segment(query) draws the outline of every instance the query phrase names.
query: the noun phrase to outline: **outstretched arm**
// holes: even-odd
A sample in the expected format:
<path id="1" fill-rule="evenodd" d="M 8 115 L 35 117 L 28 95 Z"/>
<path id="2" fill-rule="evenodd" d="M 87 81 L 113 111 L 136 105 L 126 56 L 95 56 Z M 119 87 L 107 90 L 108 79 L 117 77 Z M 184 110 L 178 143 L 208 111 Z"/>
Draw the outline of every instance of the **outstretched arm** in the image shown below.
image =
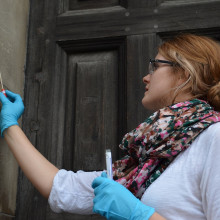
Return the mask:
<path id="1" fill-rule="evenodd" d="M 18 125 L 17 121 L 23 113 L 24 109 L 22 100 L 20 96 L 9 91 L 6 90 L 7 98 L 0 92 L 0 100 L 2 104 L 2 107 L 0 115 L 0 120 L 1 136 L 4 137 L 8 145 L 16 159 L 19 165 L 27 177 L 37 189 L 44 197 L 48 198 L 51 190 L 54 177 L 59 170 L 52 164 L 42 155 L 36 149 L 30 142 Z"/>
<path id="2" fill-rule="evenodd" d="M 150 218 L 149 220 L 166 220 L 166 219 L 157 213 L 155 212 Z"/>
<path id="3" fill-rule="evenodd" d="M 31 143 L 20 128 L 19 126 L 15 125 L 8 128 L 4 131 L 4 137 L 9 147 L 25 175 L 42 195 L 48 199 L 52 186 L 53 180 L 55 176 L 58 171 L 58 169 L 45 158 Z"/>

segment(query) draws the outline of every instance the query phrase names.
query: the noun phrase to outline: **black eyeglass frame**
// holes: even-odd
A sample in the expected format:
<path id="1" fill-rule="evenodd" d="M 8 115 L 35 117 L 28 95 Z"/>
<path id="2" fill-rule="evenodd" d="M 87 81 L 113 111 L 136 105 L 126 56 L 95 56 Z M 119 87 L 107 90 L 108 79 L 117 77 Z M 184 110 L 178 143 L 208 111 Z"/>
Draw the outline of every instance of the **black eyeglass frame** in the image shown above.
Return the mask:
<path id="1" fill-rule="evenodd" d="M 165 60 L 154 59 L 150 59 L 149 64 L 149 74 L 151 74 L 155 71 L 154 66 L 151 65 L 154 63 L 163 63 L 168 64 L 172 66 L 177 66 L 180 64 L 169 61 Z"/>

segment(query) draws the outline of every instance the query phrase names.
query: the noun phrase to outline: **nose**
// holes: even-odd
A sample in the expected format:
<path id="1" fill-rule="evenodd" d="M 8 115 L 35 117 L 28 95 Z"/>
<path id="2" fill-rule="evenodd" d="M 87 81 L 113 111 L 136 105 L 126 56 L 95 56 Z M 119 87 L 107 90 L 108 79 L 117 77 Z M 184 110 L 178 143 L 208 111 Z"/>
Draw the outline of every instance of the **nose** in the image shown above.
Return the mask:
<path id="1" fill-rule="evenodd" d="M 143 82 L 146 84 L 148 84 L 150 80 L 150 75 L 152 74 L 147 74 L 147 75 L 143 77 Z"/>

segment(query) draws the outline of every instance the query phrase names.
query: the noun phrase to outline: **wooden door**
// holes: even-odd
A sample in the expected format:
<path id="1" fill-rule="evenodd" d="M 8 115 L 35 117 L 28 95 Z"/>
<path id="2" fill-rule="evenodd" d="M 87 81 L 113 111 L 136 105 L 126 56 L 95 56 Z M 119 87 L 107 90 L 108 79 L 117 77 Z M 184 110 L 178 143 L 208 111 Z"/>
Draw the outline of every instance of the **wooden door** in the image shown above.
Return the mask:
<path id="1" fill-rule="evenodd" d="M 144 92 L 144 86 L 141 78 L 146 74 L 149 58 L 153 58 L 156 54 L 156 48 L 162 40 L 179 32 L 201 33 L 219 39 L 220 15 L 220 1 L 214 0 L 134 0 L 31 0 L 25 87 L 25 112 L 23 118 L 23 129 L 37 149 L 58 167 L 76 171 L 80 169 L 87 171 L 94 170 L 103 170 L 105 166 L 104 153 L 106 148 L 112 149 L 114 160 L 121 156 L 118 145 L 123 135 L 128 131 L 134 128 L 151 113 L 143 109 L 141 102 Z M 41 219 L 104 219 L 98 215 L 84 216 L 52 213 L 48 207 L 47 200 L 43 199 L 24 176 L 21 171 L 19 177 L 16 219 Z"/>

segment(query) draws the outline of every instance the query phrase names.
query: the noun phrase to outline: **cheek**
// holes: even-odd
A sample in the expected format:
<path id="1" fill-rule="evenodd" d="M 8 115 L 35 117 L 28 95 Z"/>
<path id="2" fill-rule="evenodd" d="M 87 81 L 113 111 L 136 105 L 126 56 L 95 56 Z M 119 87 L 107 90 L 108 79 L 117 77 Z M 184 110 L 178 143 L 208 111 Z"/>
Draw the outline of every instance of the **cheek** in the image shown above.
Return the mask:
<path id="1" fill-rule="evenodd" d="M 156 101 L 163 103 L 165 105 L 169 104 L 173 98 L 175 89 L 175 80 L 167 80 L 167 79 L 163 77 L 164 78 L 159 79 L 156 81 L 154 81 L 150 87 L 148 95 L 148 97 L 149 95 L 151 100 L 152 98 L 155 102 Z"/>
<path id="2" fill-rule="evenodd" d="M 176 84 L 176 80 L 172 75 L 170 78 L 165 76 L 161 77 L 152 77 L 150 83 L 148 92 L 146 92 L 142 100 L 142 105 L 147 109 L 155 111 L 166 106 L 171 105 L 173 101 L 175 88 Z"/>
<path id="3" fill-rule="evenodd" d="M 152 81 L 152 84 L 150 86 L 150 90 L 155 93 L 159 93 L 168 91 L 171 87 L 172 86 L 171 82 L 170 82 L 163 78 L 160 79 Z"/>
<path id="4" fill-rule="evenodd" d="M 150 84 L 152 85 L 152 89 L 154 89 L 154 91 L 158 91 L 159 92 L 164 91 L 166 93 L 170 91 L 174 88 L 175 88 L 177 80 L 175 76 L 173 74 L 169 73 L 162 73 L 159 75 L 158 73 L 157 77 L 153 78 L 152 79 L 151 83 Z"/>

